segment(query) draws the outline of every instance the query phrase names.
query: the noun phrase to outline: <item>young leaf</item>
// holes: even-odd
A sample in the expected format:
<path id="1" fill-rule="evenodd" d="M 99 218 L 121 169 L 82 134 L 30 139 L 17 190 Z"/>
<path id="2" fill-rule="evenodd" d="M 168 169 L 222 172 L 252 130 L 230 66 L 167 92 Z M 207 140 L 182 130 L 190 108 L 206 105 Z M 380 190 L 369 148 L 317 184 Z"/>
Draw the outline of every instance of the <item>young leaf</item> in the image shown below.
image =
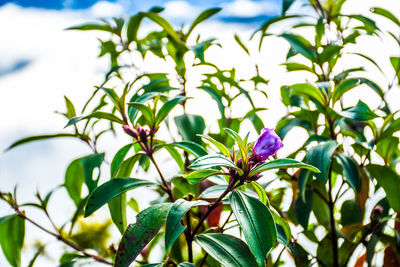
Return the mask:
<path id="1" fill-rule="evenodd" d="M 259 197 L 260 201 L 265 205 L 268 206 L 269 204 L 268 198 L 265 190 L 258 182 L 254 181 L 253 181 L 250 183 Z"/>
<path id="2" fill-rule="evenodd" d="M 128 144 L 121 148 L 115 155 L 111 163 L 110 167 L 110 171 L 111 177 L 115 177 L 116 172 L 117 174 L 118 169 L 123 161 L 125 157 L 129 151 L 133 146 L 132 144 Z"/>
<path id="3" fill-rule="evenodd" d="M 156 184 L 152 182 L 145 180 L 133 178 L 115 178 L 103 184 L 95 189 L 90 195 L 88 199 L 87 203 L 85 207 L 85 212 L 84 216 L 86 217 L 90 215 L 105 204 L 115 197 L 123 193 L 138 187 L 147 186 L 155 186 Z"/>
<path id="4" fill-rule="evenodd" d="M 155 125 L 158 126 L 166 117 L 171 110 L 178 104 L 187 99 L 183 96 L 178 96 L 170 100 L 163 104 L 163 105 L 160 109 L 155 118 Z"/>
<path id="5" fill-rule="evenodd" d="M 58 133 L 60 134 L 56 134 L 40 135 L 32 136 L 20 139 L 11 144 L 6 150 L 7 151 L 20 145 L 35 141 L 37 141 L 49 139 L 67 137 L 78 137 L 77 135 L 69 133 Z"/>
<path id="6" fill-rule="evenodd" d="M 205 170 L 200 170 L 191 172 L 185 175 L 185 179 L 187 179 L 190 184 L 195 184 L 211 176 L 217 175 L 221 173 L 221 171 L 213 169 L 203 169 Z"/>
<path id="7" fill-rule="evenodd" d="M 243 164 L 243 166 L 247 166 L 248 154 L 246 144 L 238 134 L 233 130 L 228 128 L 224 128 L 225 132 L 232 138 L 233 138 L 238 145 L 242 160 Z"/>
<path id="8" fill-rule="evenodd" d="M 258 264 L 258 266 L 265 266 L 265 258 L 269 252 L 276 243 L 277 239 L 277 235 L 274 221 L 270 211 L 262 202 L 239 191 L 233 191 L 230 196 L 229 199 L 233 212 L 242 230 L 250 249 L 255 256 Z"/>
<path id="9" fill-rule="evenodd" d="M 134 102 L 130 102 L 132 103 L 126 103 L 130 106 L 140 111 L 147 122 L 149 126 L 153 126 L 155 121 L 155 117 L 153 112 L 147 105 L 140 103 Z"/>
<path id="10" fill-rule="evenodd" d="M 222 8 L 211 8 L 209 9 L 208 9 L 199 14 L 197 18 L 192 22 L 191 26 L 190 26 L 185 38 L 187 39 L 195 27 L 199 24 L 207 19 L 222 10 L 220 9 Z"/>
<path id="11" fill-rule="evenodd" d="M 248 246 L 241 240 L 233 236 L 225 234 L 213 233 L 209 233 L 207 234 L 200 234 L 195 237 L 195 242 L 199 244 L 204 250 L 225 267 L 244 267 L 257 266 L 255 259 Z"/>
<path id="12" fill-rule="evenodd" d="M 167 214 L 172 204 L 173 203 L 164 203 L 162 204 L 153 205 L 139 213 L 136 217 L 136 223 L 129 225 L 124 233 L 119 245 L 114 262 L 114 267 L 128 267 L 136 258 L 142 250 L 153 238 L 159 231 L 165 220 Z"/>
<path id="13" fill-rule="evenodd" d="M 304 200 L 300 195 L 295 202 L 294 206 L 294 210 L 297 218 L 301 226 L 305 229 L 307 229 L 309 220 L 310 212 L 311 212 L 313 195 L 312 191 L 306 189 L 305 192 L 305 196 Z"/>
<path id="14" fill-rule="evenodd" d="M 212 168 L 217 167 L 225 167 L 234 169 L 240 173 L 238 174 L 243 174 L 243 171 L 239 168 L 228 158 L 224 156 L 220 155 L 207 155 L 202 157 L 195 160 L 189 167 L 190 169 L 195 170 L 203 170 Z"/>
<path id="15" fill-rule="evenodd" d="M 224 155 L 228 157 L 230 157 L 230 153 L 227 147 L 223 144 L 219 142 L 211 137 L 207 135 L 198 135 L 200 136 L 208 141 L 218 148 L 219 151 Z"/>
<path id="16" fill-rule="evenodd" d="M 307 153 L 307 162 L 312 165 L 316 167 L 320 170 L 320 173 L 314 173 L 314 176 L 322 182 L 326 183 L 328 179 L 328 175 L 329 169 L 332 159 L 332 157 L 339 144 L 336 141 L 332 140 L 330 141 L 324 142 L 310 149 Z"/>
<path id="17" fill-rule="evenodd" d="M 104 112 L 97 111 L 85 116 L 81 116 L 75 117 L 70 119 L 67 124 L 64 128 L 68 127 L 82 120 L 87 119 L 93 118 L 109 120 L 109 121 L 121 124 L 125 124 L 125 122 L 113 114 Z"/>
<path id="18" fill-rule="evenodd" d="M 199 200 L 200 201 L 187 201 L 183 199 L 179 199 L 174 202 L 168 213 L 166 222 L 165 243 L 165 247 L 169 252 L 173 244 L 179 236 L 183 233 L 187 226 L 182 226 L 180 222 L 182 218 L 192 207 L 197 206 L 202 206 L 200 205 L 206 206 L 209 204 L 208 202 Z"/>
<path id="19" fill-rule="evenodd" d="M 311 165 L 292 159 L 278 159 L 270 161 L 269 161 L 257 166 L 250 171 L 249 176 L 250 177 L 256 174 L 269 170 L 273 169 L 286 168 L 298 168 L 307 169 L 312 171 L 316 173 L 320 173 L 319 169 Z"/>

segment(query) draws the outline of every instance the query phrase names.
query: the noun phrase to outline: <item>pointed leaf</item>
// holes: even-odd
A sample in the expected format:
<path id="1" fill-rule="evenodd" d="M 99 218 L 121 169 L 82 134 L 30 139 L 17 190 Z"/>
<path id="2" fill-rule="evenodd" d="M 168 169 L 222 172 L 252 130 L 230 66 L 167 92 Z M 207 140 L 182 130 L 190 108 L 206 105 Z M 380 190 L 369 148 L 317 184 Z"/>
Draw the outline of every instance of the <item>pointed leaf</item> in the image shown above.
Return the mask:
<path id="1" fill-rule="evenodd" d="M 155 118 L 155 124 L 156 126 L 160 124 L 166 117 L 171 110 L 178 104 L 187 99 L 183 96 L 178 96 L 170 100 L 163 104 L 163 105 L 158 112 Z"/>
<path id="2" fill-rule="evenodd" d="M 320 173 L 314 173 L 314 176 L 322 182 L 326 183 L 328 179 L 328 174 L 333 155 L 338 146 L 337 142 L 333 140 L 324 142 L 310 149 L 307 153 L 307 162 L 312 165 L 316 167 L 320 170 Z"/>
<path id="3" fill-rule="evenodd" d="M 298 168 L 307 169 L 312 171 L 316 173 L 320 173 L 319 169 L 311 165 L 292 159 L 286 158 L 288 159 L 283 158 L 285 159 L 278 159 L 270 161 L 267 162 L 257 166 L 250 171 L 249 176 L 250 177 L 256 174 L 269 170 L 273 169 L 286 168 Z"/>
<path id="4" fill-rule="evenodd" d="M 35 141 L 37 141 L 49 139 L 67 137 L 79 137 L 75 134 L 67 133 L 58 133 L 60 134 L 55 134 L 41 135 L 31 136 L 24 138 L 18 140 L 11 144 L 6 150 L 7 151 L 11 149 L 20 145 Z"/>
<path id="5" fill-rule="evenodd" d="M 123 193 L 141 186 L 153 186 L 158 185 L 152 182 L 145 180 L 133 178 L 115 178 L 103 184 L 95 189 L 90 195 L 88 199 L 87 203 L 85 207 L 85 217 L 90 215 L 105 204 L 115 197 Z"/>
<path id="6" fill-rule="evenodd" d="M 195 170 L 203 170 L 212 168 L 217 167 L 225 167 L 234 169 L 240 173 L 241 174 L 243 174 L 243 171 L 239 168 L 228 158 L 224 156 L 220 155 L 207 155 L 202 157 L 195 160 L 189 167 L 190 169 Z"/>
<path id="7" fill-rule="evenodd" d="M 114 267 L 128 267 L 136 258 L 142 250 L 153 238 L 157 234 L 164 223 L 168 212 L 172 204 L 173 203 L 164 203 L 162 204 L 153 205 L 139 213 L 136 217 L 136 223 L 129 225 L 124 233 L 119 245 L 114 262 Z"/>
<path id="8" fill-rule="evenodd" d="M 192 23 L 186 35 L 186 38 L 188 38 L 191 33 L 196 26 L 207 19 L 222 10 L 220 9 L 222 8 L 212 8 L 208 9 L 199 14 L 196 18 Z"/>
<path id="9" fill-rule="evenodd" d="M 274 221 L 270 211 L 262 202 L 255 198 L 247 195 L 240 191 L 233 191 L 229 198 L 232 210 L 242 230 L 250 249 L 257 259 L 258 266 L 265 266 L 265 258 L 277 241 L 277 235 Z"/>
<path id="10" fill-rule="evenodd" d="M 171 247 L 178 237 L 183 233 L 187 226 L 182 226 L 181 221 L 182 217 L 194 206 L 202 206 L 200 205 L 206 206 L 209 204 L 208 202 L 199 200 L 200 201 L 187 201 L 183 199 L 179 199 L 174 202 L 168 213 L 166 222 L 165 245 L 167 251 L 170 251 Z"/>
<path id="11" fill-rule="evenodd" d="M 245 267 L 256 266 L 257 264 L 254 257 L 250 251 L 248 246 L 241 240 L 233 236 L 225 234 L 213 233 L 208 234 L 203 234 L 195 236 L 195 242 L 199 244 L 204 250 L 225 267 Z"/>
<path id="12" fill-rule="evenodd" d="M 343 170 L 343 173 L 346 180 L 354 190 L 358 193 L 360 192 L 361 188 L 361 177 L 360 173 L 358 169 L 358 166 L 354 159 L 346 155 L 342 154 L 335 155 L 338 160 L 338 163 L 342 166 Z"/>

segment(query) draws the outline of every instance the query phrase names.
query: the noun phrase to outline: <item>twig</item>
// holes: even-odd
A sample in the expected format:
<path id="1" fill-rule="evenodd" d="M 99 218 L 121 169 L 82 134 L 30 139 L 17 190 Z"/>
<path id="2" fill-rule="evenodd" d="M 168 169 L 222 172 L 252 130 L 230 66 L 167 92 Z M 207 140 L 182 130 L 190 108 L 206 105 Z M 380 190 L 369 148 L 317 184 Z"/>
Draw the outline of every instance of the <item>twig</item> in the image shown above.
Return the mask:
<path id="1" fill-rule="evenodd" d="M 40 229 L 49 234 L 53 236 L 58 240 L 59 240 L 67 245 L 72 248 L 80 252 L 86 256 L 91 258 L 95 260 L 96 261 L 109 265 L 113 265 L 112 263 L 96 255 L 86 252 L 85 250 L 74 243 L 64 238 L 61 234 L 57 234 L 45 228 L 26 216 L 18 207 L 19 206 L 14 206 L 13 208 L 19 216 L 28 221 Z"/>

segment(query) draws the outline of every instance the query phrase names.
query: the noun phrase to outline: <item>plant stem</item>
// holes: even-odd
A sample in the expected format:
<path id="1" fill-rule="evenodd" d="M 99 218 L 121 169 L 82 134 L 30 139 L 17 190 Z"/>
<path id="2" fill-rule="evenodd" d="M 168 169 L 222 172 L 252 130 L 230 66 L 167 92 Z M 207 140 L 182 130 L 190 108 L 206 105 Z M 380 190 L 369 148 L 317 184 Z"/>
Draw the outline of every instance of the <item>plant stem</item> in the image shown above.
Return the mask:
<path id="1" fill-rule="evenodd" d="M 95 260 L 96 261 L 109 265 L 113 265 L 112 263 L 96 255 L 86 252 L 85 250 L 74 243 L 64 238 L 61 234 L 57 234 L 45 228 L 26 216 L 18 207 L 19 206 L 14 206 L 13 208 L 19 216 L 28 221 L 40 229 L 49 234 L 53 236 L 70 247 L 78 251 L 86 256 L 91 258 Z"/>
<path id="2" fill-rule="evenodd" d="M 334 202 L 332 196 L 332 179 L 331 175 L 332 171 L 332 161 L 329 168 L 328 177 L 328 182 L 329 190 L 328 194 L 329 198 L 329 204 L 328 202 L 330 215 L 331 233 L 331 238 L 333 253 L 333 265 L 334 267 L 338 267 L 339 266 L 338 257 L 338 245 L 336 229 L 335 221 L 334 216 Z"/>
<path id="3" fill-rule="evenodd" d="M 191 225 L 190 210 L 189 210 L 186 215 L 186 222 L 187 228 L 185 234 L 186 234 L 186 238 L 188 247 L 188 261 L 192 263 L 193 261 L 193 249 L 192 245 L 193 241 L 193 237 L 191 235 Z"/>
<path id="4" fill-rule="evenodd" d="M 171 201 L 174 202 L 175 200 L 173 196 L 172 191 L 170 185 L 166 180 L 161 171 L 152 154 L 150 154 L 148 155 L 150 159 L 153 163 L 156 168 L 157 171 L 161 179 L 164 186 L 165 187 L 162 187 L 167 193 L 168 194 Z"/>
<path id="5" fill-rule="evenodd" d="M 225 191 L 224 191 L 214 203 L 209 206 L 207 211 L 200 220 L 198 224 L 194 230 L 191 235 L 192 237 L 193 238 L 198 231 L 202 225 L 203 223 L 209 215 L 220 203 L 225 196 L 235 188 L 244 183 L 242 182 L 240 182 L 237 186 L 233 187 L 235 180 L 232 180 Z"/>

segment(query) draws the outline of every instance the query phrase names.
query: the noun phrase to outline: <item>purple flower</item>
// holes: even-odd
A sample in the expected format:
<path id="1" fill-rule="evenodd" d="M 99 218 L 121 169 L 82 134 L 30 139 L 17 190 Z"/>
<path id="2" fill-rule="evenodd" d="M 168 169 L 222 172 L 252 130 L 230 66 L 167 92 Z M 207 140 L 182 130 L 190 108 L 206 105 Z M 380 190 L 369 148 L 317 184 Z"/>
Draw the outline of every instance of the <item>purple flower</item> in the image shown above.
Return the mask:
<path id="1" fill-rule="evenodd" d="M 280 138 L 275 132 L 273 129 L 272 129 L 265 128 L 261 130 L 261 134 L 253 148 L 253 154 L 256 156 L 260 157 L 262 161 L 266 160 L 269 157 L 275 154 L 279 149 L 283 147 L 283 144 Z"/>

